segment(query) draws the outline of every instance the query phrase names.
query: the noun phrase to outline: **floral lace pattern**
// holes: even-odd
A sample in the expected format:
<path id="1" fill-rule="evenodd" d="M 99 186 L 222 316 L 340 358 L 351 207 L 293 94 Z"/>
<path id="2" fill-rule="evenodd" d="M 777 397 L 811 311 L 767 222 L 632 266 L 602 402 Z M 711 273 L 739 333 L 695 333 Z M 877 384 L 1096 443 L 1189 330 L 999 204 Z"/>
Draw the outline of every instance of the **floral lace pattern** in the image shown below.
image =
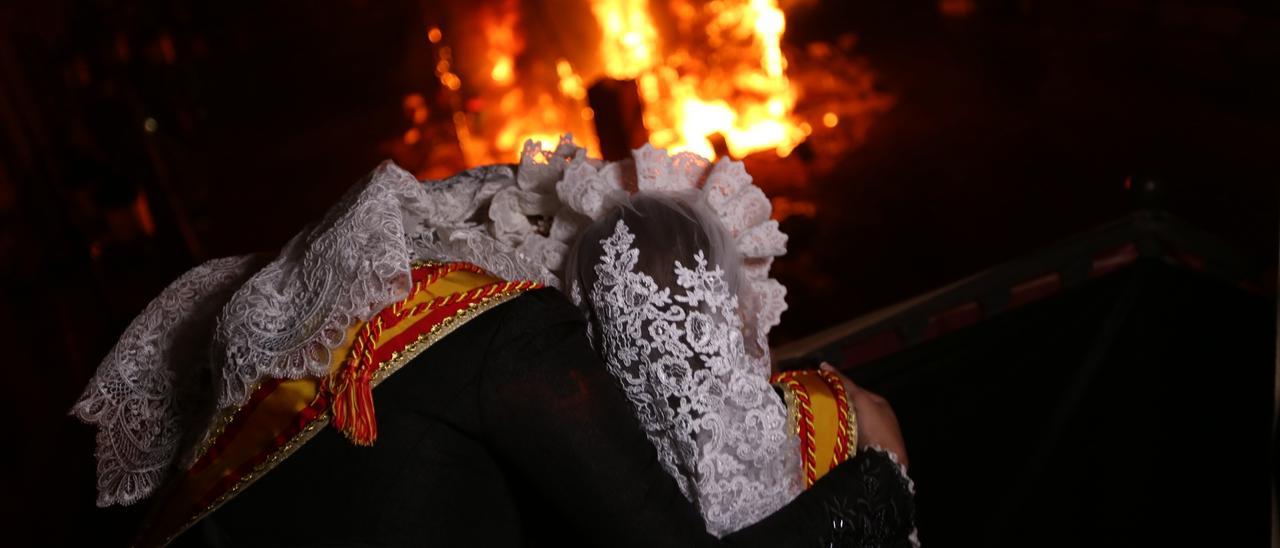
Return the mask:
<path id="1" fill-rule="evenodd" d="M 558 287 L 559 278 L 543 266 L 541 262 L 529 259 L 528 254 L 539 255 L 532 245 L 515 248 L 489 237 L 482 228 L 470 227 L 450 230 L 428 229 L 411 237 L 410 243 L 415 259 L 451 262 L 470 262 L 499 277 L 510 280 L 515 279 L 536 281 L 550 287 Z M 558 248 L 551 253 L 564 253 Z"/>
<path id="2" fill-rule="evenodd" d="M 771 220 L 772 204 L 756 185 L 741 162 L 724 159 L 714 162 L 690 153 L 671 154 L 647 144 L 633 151 L 633 160 L 601 164 L 564 151 L 572 141 L 563 141 L 555 156 L 574 159 L 565 161 L 563 179 L 555 188 L 563 206 L 586 218 L 597 219 L 604 213 L 612 197 L 620 193 L 649 192 L 671 193 L 694 192 L 699 194 L 727 230 L 744 259 L 743 268 L 748 284 L 742 295 L 741 311 L 745 324 L 745 333 L 757 348 L 767 348 L 767 335 L 786 309 L 784 286 L 768 276 L 773 258 L 784 254 L 787 238 L 779 229 L 777 221 Z"/>
<path id="3" fill-rule="evenodd" d="M 332 351 L 344 342 L 347 329 L 408 294 L 411 285 L 410 254 L 406 237 L 429 210 L 421 182 L 389 161 L 384 163 L 333 207 L 322 222 L 294 237 L 276 258 L 246 282 L 223 308 L 219 318 L 214 350 L 220 353 L 219 408 L 240 404 L 263 377 L 289 379 L 328 374 Z"/>
<path id="4" fill-rule="evenodd" d="M 701 512 L 711 531 L 720 536 L 751 524 L 785 505 L 801 491 L 797 439 L 788 435 L 785 406 L 768 385 L 768 359 L 751 357 L 746 351 L 736 297 L 732 295 L 719 264 L 710 269 L 701 251 L 695 257 L 696 264 L 686 266 L 677 261 L 673 265 L 678 287 L 660 287 L 649 275 L 635 271 L 639 252 L 626 222 L 619 220 L 612 236 L 601 242 L 604 251 L 595 269 L 598 278 L 589 293 L 600 332 L 601 350 L 611 373 L 621 382 L 649 439 L 655 444 L 662 465 Z"/>
<path id="5" fill-rule="evenodd" d="M 98 428 L 96 438 L 98 505 L 132 504 L 146 497 L 163 482 L 180 448 L 185 414 L 196 411 L 180 409 L 182 403 L 199 399 L 186 397 L 203 388 L 199 382 L 209 380 L 211 367 L 207 347 L 218 311 L 261 262 L 251 255 L 212 260 L 187 272 L 158 295 L 130 325 L 102 363 L 70 414 Z"/>

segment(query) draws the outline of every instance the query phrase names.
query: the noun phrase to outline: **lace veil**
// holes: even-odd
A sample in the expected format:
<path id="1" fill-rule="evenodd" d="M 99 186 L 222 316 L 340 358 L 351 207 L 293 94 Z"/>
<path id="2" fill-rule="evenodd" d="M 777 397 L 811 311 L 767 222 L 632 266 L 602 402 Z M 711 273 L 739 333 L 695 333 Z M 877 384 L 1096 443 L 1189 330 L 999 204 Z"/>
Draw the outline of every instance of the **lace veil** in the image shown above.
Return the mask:
<path id="1" fill-rule="evenodd" d="M 721 536 L 755 522 L 788 503 L 801 489 L 797 439 L 788 435 L 786 407 L 768 383 L 770 371 L 766 348 L 746 338 L 738 298 L 744 282 L 735 243 L 696 192 L 674 193 L 642 192 L 611 208 L 580 234 L 564 276 L 572 297 L 588 316 L 592 341 L 625 390 L 648 437 L 656 447 L 661 464 L 700 511 L 712 532 Z"/>

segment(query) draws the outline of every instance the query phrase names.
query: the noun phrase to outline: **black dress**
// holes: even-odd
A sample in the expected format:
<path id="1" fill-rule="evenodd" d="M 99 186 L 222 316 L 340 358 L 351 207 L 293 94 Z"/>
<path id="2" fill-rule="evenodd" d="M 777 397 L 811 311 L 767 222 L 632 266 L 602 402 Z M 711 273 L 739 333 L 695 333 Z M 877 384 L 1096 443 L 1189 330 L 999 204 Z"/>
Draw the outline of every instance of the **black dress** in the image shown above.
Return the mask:
<path id="1" fill-rule="evenodd" d="M 355 447 L 333 429 L 326 429 L 271 472 L 180 537 L 173 546 L 401 547 L 406 546 L 905 546 L 913 511 L 912 500 L 893 463 L 877 452 L 864 452 L 837 468 L 768 519 L 719 540 L 707 533 L 700 515 L 658 463 L 655 452 L 636 421 L 627 399 L 589 346 L 580 314 L 558 291 L 547 289 L 530 292 L 477 317 L 418 356 L 374 391 L 379 437 L 374 447 Z"/>

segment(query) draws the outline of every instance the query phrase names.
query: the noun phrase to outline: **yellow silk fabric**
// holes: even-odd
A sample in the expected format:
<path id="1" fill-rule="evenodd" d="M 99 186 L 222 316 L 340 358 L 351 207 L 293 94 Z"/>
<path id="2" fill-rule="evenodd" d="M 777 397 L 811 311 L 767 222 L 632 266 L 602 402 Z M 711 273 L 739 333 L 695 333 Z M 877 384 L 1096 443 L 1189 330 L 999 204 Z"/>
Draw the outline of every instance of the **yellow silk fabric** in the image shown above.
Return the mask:
<path id="1" fill-rule="evenodd" d="M 797 376 L 797 380 L 802 384 L 809 395 L 814 424 L 815 437 L 815 468 L 819 479 L 830 470 L 835 451 L 839 428 L 837 401 L 831 389 L 816 371 L 811 374 L 802 374 Z"/>

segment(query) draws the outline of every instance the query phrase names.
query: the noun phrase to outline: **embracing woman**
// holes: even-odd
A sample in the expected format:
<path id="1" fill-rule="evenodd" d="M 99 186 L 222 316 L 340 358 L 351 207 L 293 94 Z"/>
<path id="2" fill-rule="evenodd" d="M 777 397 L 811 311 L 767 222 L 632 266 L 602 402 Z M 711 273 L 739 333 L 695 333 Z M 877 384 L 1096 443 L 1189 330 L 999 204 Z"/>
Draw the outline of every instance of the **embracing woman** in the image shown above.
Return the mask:
<path id="1" fill-rule="evenodd" d="M 71 413 L 98 428 L 98 505 L 151 503 L 135 546 L 713 546 L 899 546 L 914 543 L 912 492 L 896 422 L 884 402 L 834 377 L 836 445 L 819 478 L 808 449 L 822 450 L 799 411 L 818 418 L 818 392 L 770 388 L 765 334 L 784 308 L 782 287 L 767 277 L 770 257 L 781 254 L 785 239 L 769 219 L 768 203 L 739 165 L 641 148 L 632 162 L 595 162 L 567 139 L 552 153 L 528 144 L 519 165 L 484 166 L 442 181 L 423 182 L 388 162 L 352 189 L 320 222 L 302 231 L 275 256 L 249 255 L 209 261 L 177 279 L 141 312 L 108 355 Z M 578 309 L 556 287 L 578 296 Z"/>

